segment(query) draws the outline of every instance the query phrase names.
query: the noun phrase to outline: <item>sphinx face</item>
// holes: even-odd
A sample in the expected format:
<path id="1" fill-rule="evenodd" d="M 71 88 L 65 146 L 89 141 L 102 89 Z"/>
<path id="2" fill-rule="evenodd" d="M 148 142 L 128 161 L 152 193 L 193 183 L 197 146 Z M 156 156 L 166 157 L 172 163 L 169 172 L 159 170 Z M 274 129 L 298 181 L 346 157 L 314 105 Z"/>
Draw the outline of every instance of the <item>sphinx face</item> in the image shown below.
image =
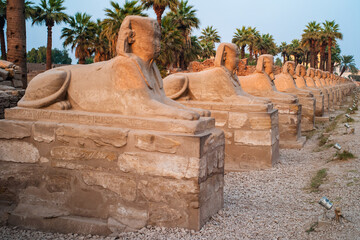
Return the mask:
<path id="1" fill-rule="evenodd" d="M 141 30 L 134 29 L 135 31 L 135 42 L 131 45 L 132 52 L 144 59 L 154 59 L 158 57 L 160 53 L 160 49 L 161 45 L 160 41 L 161 39 L 161 33 L 160 28 L 157 23 L 158 22 L 149 22 L 145 32 L 142 28 Z"/>
<path id="2" fill-rule="evenodd" d="M 264 58 L 264 69 L 265 73 L 266 73 L 270 76 L 271 80 L 274 80 L 275 78 L 273 72 L 273 61 L 270 61 L 272 60 L 268 58 Z"/>
<path id="3" fill-rule="evenodd" d="M 294 75 L 294 71 L 295 69 L 293 64 L 289 64 L 288 66 L 288 70 L 289 74 L 293 76 Z"/>
<path id="4" fill-rule="evenodd" d="M 234 72 L 238 67 L 238 65 L 240 61 L 239 57 L 240 53 L 235 49 L 226 48 L 226 57 L 224 65 L 230 72 Z"/>

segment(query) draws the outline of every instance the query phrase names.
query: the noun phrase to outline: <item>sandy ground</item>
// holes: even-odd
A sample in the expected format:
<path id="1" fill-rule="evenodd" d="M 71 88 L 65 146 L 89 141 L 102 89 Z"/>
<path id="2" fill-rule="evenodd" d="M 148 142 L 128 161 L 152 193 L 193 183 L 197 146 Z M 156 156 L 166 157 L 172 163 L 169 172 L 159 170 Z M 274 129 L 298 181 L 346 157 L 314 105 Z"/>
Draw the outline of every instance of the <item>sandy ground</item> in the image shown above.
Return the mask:
<path id="1" fill-rule="evenodd" d="M 317 129 L 311 134 L 304 148 L 300 150 L 280 150 L 280 163 L 273 168 L 268 170 L 239 173 L 227 173 L 225 177 L 224 208 L 216 215 L 198 232 L 181 229 L 169 229 L 157 227 L 150 227 L 142 229 L 137 232 L 105 237 L 98 236 L 70 234 L 56 234 L 25 230 L 14 227 L 0 227 L 0 239 L 360 239 L 360 122 L 360 111 L 351 115 L 355 121 L 349 123 L 350 127 L 356 131 L 352 134 L 348 134 L 344 124 L 346 120 L 345 114 L 345 108 L 332 112 L 331 117 L 339 116 L 330 123 L 317 124 Z M 331 145 L 339 142 L 343 149 L 355 154 L 355 159 L 345 160 L 336 160 L 334 154 L 338 151 Z M 326 169 L 327 175 L 317 191 L 311 191 L 310 186 L 311 180 L 320 169 Z M 334 120 L 339 124 L 327 134 L 328 140 L 324 146 L 319 147 L 319 137 Z M 327 197 L 335 204 L 333 209 L 327 211 L 317 203 L 323 195 Z M 340 208 L 344 217 L 339 223 L 334 220 L 334 211 L 335 207 Z"/>

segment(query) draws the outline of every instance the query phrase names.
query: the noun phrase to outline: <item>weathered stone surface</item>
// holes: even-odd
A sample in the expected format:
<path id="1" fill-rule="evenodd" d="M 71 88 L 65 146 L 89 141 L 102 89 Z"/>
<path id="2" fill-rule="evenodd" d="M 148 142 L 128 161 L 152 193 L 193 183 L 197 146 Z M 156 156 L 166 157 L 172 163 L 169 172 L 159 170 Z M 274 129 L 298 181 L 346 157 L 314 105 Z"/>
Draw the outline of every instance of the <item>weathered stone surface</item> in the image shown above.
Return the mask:
<path id="1" fill-rule="evenodd" d="M 60 147 L 56 147 L 52 148 L 51 152 L 51 156 L 53 159 L 69 161 L 75 161 L 100 160 L 114 161 L 117 159 L 117 155 L 115 152 L 107 151 L 95 150 L 83 148 L 69 147 L 62 146 Z"/>
<path id="2" fill-rule="evenodd" d="M 218 111 L 212 111 L 211 114 L 211 116 L 215 118 L 215 126 L 218 127 L 223 127 L 227 124 L 228 120 L 228 114 L 229 116 L 228 112 Z"/>
<path id="3" fill-rule="evenodd" d="M 242 128 L 246 122 L 248 118 L 246 113 L 242 113 L 230 112 L 229 115 L 229 122 L 228 127 L 231 128 Z"/>
<path id="4" fill-rule="evenodd" d="M 183 217 L 180 211 L 174 208 L 161 204 L 150 204 L 149 214 L 150 220 L 150 224 L 156 223 L 156 224 L 161 226 L 165 224 L 168 225 L 173 226 L 178 225 L 180 224 L 175 223 Z M 189 227 L 192 228 L 192 227 L 193 226 Z"/>
<path id="5" fill-rule="evenodd" d="M 271 131 L 248 131 L 236 130 L 234 133 L 234 139 L 235 143 L 241 144 L 252 145 L 258 145 L 271 146 L 272 142 Z"/>
<path id="6" fill-rule="evenodd" d="M 249 120 L 251 128 L 252 129 L 260 130 L 265 129 L 271 129 L 272 121 L 270 117 L 271 116 L 262 116 L 256 117 L 258 116 L 252 116 Z"/>
<path id="7" fill-rule="evenodd" d="M 118 165 L 121 171 L 128 173 L 134 173 L 142 175 L 164 176 L 173 177 L 178 179 L 185 178 L 194 178 L 198 177 L 199 171 L 199 159 L 190 157 L 184 157 L 173 155 L 156 154 L 150 153 L 146 153 L 126 152 L 128 153 L 121 154 L 118 159 Z"/>
<path id="8" fill-rule="evenodd" d="M 145 207 L 137 208 L 120 204 L 116 204 L 118 205 L 114 205 L 110 206 L 109 211 L 110 209 L 110 215 L 113 219 L 129 228 L 134 229 L 140 229 L 146 226 L 147 222 L 149 218 L 149 214 Z"/>
<path id="9" fill-rule="evenodd" d="M 55 123 L 41 122 L 37 122 L 33 125 L 32 129 L 34 140 L 41 142 L 49 143 L 54 141 L 55 139 L 55 133 L 56 125 Z"/>
<path id="10" fill-rule="evenodd" d="M 34 163 L 38 162 L 40 157 L 38 149 L 31 144 L 26 142 L 16 141 L 12 141 L 0 140 L 0 160 L 13 162 L 28 163 Z"/>
<path id="11" fill-rule="evenodd" d="M 199 187 L 196 180 L 177 180 L 173 179 L 153 178 L 149 178 L 145 180 L 140 180 L 138 184 L 138 190 L 141 195 L 148 201 L 155 202 L 172 202 L 175 198 L 180 199 L 183 195 L 199 193 Z M 166 182 L 166 184 L 163 183 Z"/>
<path id="12" fill-rule="evenodd" d="M 9 121 L 1 120 L 0 123 L 0 139 L 20 139 L 31 136 L 31 122 L 13 121 Z"/>
<path id="13" fill-rule="evenodd" d="M 28 216 L 33 216 L 45 218 L 54 218 L 62 216 L 66 216 L 69 215 L 69 212 L 60 209 L 48 207 L 46 204 L 41 205 L 23 204 L 19 204 L 16 208 L 12 213 L 12 214 L 19 215 L 27 217 Z"/>
<path id="14" fill-rule="evenodd" d="M 91 140 L 93 142 L 98 146 L 108 146 L 121 147 L 125 146 L 127 142 L 127 138 L 129 130 L 125 130 L 117 128 L 102 127 L 86 126 L 66 125 L 61 127 L 56 130 L 56 135 L 58 140 L 65 142 L 77 143 L 83 145 L 85 139 Z"/>
<path id="15" fill-rule="evenodd" d="M 154 152 L 171 153 L 175 154 L 180 144 L 179 142 L 174 140 L 170 138 L 157 135 L 149 134 L 138 134 L 136 135 L 135 136 L 135 146 L 140 149 L 147 151 Z"/>
<path id="16" fill-rule="evenodd" d="M 127 177 L 107 173 L 97 172 L 92 172 L 88 171 L 90 172 L 85 172 L 82 176 L 84 181 L 87 185 L 94 186 L 100 186 L 113 192 L 117 193 L 119 196 L 128 201 L 134 201 L 136 197 L 136 182 Z"/>

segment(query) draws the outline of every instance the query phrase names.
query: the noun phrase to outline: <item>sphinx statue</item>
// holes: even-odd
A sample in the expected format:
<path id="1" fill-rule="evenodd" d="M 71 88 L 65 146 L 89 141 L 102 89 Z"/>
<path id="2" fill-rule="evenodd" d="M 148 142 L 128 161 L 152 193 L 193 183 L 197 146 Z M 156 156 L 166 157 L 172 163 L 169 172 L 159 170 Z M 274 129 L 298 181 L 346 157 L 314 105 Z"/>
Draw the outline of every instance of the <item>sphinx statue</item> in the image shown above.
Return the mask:
<path id="1" fill-rule="evenodd" d="M 324 95 L 323 95 L 321 90 L 313 87 L 308 86 L 305 79 L 306 73 L 306 68 L 304 65 L 298 64 L 296 68 L 295 73 L 294 79 L 297 87 L 303 89 L 308 90 L 313 94 L 316 99 L 316 108 L 315 115 L 318 116 L 323 116 L 324 112 Z"/>
<path id="2" fill-rule="evenodd" d="M 132 16 L 126 18 L 120 28 L 117 46 L 117 56 L 111 60 L 87 65 L 76 65 L 56 68 L 45 72 L 35 77 L 30 83 L 23 98 L 19 102 L 17 106 L 27 108 L 58 109 L 69 109 L 93 112 L 113 113 L 125 115 L 148 117 L 160 117 L 191 120 L 198 119 L 200 115 L 209 116 L 210 112 L 197 109 L 190 109 L 166 97 L 159 71 L 154 61 L 160 52 L 160 30 L 155 21 L 145 17 Z"/>
<path id="3" fill-rule="evenodd" d="M 278 140 L 270 140 L 277 138 L 278 132 L 277 110 L 274 110 L 272 104 L 269 99 L 252 96 L 243 90 L 236 74 L 239 62 L 239 51 L 237 45 L 230 43 L 221 43 L 218 47 L 216 54 L 214 67 L 200 72 L 186 73 L 178 73 L 170 75 L 164 79 L 164 88 L 166 95 L 184 105 L 211 110 L 218 127 L 224 130 L 228 138 L 226 143 L 225 171 L 237 171 L 266 168 L 270 167 L 278 160 Z M 263 121 L 271 122 L 270 124 L 261 128 L 250 127 L 253 120 L 259 123 Z M 271 132 L 271 136 L 264 137 L 264 131 Z M 245 135 L 248 136 L 250 142 L 244 142 Z M 269 141 L 269 144 L 264 144 L 263 141 Z M 244 136 L 240 136 L 242 131 Z"/>
<path id="4" fill-rule="evenodd" d="M 259 57 L 257 63 L 255 72 L 252 74 L 247 76 L 239 77 L 240 82 L 243 89 L 250 94 L 256 96 L 269 98 L 279 111 L 279 121 L 280 143 L 280 147 L 287 148 L 301 148 L 305 142 L 305 139 L 301 135 L 301 107 L 297 96 L 289 93 L 285 93 L 278 91 L 274 83 L 273 64 L 273 55 L 265 54 Z"/>
<path id="5" fill-rule="evenodd" d="M 334 93 L 332 89 L 326 85 L 324 79 L 322 77 L 322 71 L 320 69 L 316 69 L 315 71 L 315 75 L 314 80 L 317 86 L 326 90 L 329 96 L 329 101 L 328 110 L 330 111 L 334 111 Z"/>
<path id="6" fill-rule="evenodd" d="M 161 76 L 154 60 L 160 53 L 160 27 L 155 19 L 138 16 L 127 16 L 123 21 L 119 30 L 117 45 L 117 56 L 111 60 L 87 65 L 76 65 L 56 68 L 38 75 L 30 83 L 17 107 L 5 109 L 5 119 L 0 120 L 0 184 L 8 187 L 6 191 L 0 191 L 0 198 L 8 201 L 8 205 L 0 204 L 0 213 L 6 212 L 10 218 L 2 219 L 5 225 L 10 223 L 22 227 L 54 232 L 106 235 L 138 230 L 147 226 L 176 227 L 199 231 L 206 222 L 223 207 L 225 136 L 223 130 L 215 128 L 215 119 L 210 117 L 210 111 L 188 107 L 166 97 Z M 8 184 L 10 180 L 18 184 Z M 265 102 L 266 107 L 272 107 Z"/>
<path id="7" fill-rule="evenodd" d="M 315 118 L 316 100 L 313 95 L 309 90 L 301 89 L 296 86 L 293 76 L 295 72 L 295 62 L 291 61 L 288 61 L 283 65 L 281 73 L 275 76 L 275 80 L 274 82 L 277 89 L 282 92 L 295 94 L 299 98 L 299 102 L 302 106 L 301 131 L 310 131 L 314 129 L 315 123 Z"/>
<path id="8" fill-rule="evenodd" d="M 324 88 L 322 86 L 319 81 L 318 83 L 314 80 L 315 78 L 315 69 L 313 68 L 309 68 L 307 71 L 305 78 L 306 83 L 309 87 L 321 90 L 322 93 L 324 97 L 324 114 L 328 112 L 329 110 L 329 95 L 328 91 Z"/>

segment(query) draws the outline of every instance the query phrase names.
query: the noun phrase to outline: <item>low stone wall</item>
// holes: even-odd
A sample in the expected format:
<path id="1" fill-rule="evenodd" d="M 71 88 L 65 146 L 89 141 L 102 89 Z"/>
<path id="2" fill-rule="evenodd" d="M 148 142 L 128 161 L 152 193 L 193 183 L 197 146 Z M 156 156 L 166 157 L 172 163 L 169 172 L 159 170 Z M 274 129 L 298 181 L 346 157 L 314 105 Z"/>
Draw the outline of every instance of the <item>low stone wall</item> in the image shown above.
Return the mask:
<path id="1" fill-rule="evenodd" d="M 222 131 L 214 128 L 214 118 L 206 118 L 195 121 L 186 121 L 163 119 L 150 119 L 130 117 L 113 114 L 105 114 L 70 111 L 57 111 L 15 108 L 6 110 L 6 120 L 0 120 L 0 212 L 0 216 L 6 224 L 51 231 L 106 235 L 114 232 L 131 231 L 150 225 L 169 227 L 180 227 L 199 230 L 211 216 L 223 207 L 224 163 L 224 135 Z"/>

